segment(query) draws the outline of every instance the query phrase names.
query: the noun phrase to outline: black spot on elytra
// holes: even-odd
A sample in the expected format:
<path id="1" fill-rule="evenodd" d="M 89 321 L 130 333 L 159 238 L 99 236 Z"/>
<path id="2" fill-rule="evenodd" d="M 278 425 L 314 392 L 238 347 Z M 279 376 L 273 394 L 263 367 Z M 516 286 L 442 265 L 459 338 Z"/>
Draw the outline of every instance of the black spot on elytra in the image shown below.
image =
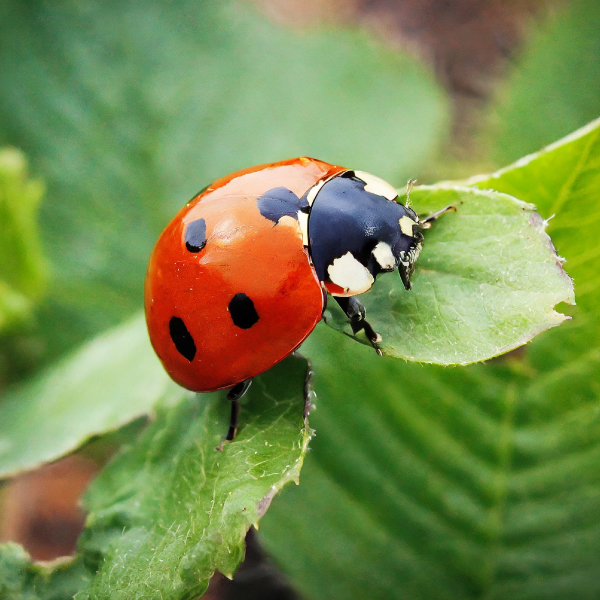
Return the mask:
<path id="1" fill-rule="evenodd" d="M 259 317 L 252 301 L 245 293 L 238 293 L 231 300 L 228 307 L 234 324 L 243 329 L 250 329 L 259 319 Z"/>
<path id="2" fill-rule="evenodd" d="M 289 216 L 298 219 L 298 211 L 306 212 L 309 208 L 308 202 L 305 197 L 299 198 L 290 190 L 282 186 L 266 191 L 257 201 L 257 205 L 262 216 L 272 221 L 277 224 L 283 216 Z"/>
<path id="3" fill-rule="evenodd" d="M 187 250 L 192 253 L 197 253 L 201 251 L 206 244 L 206 224 L 205 219 L 201 218 L 187 224 L 185 231 L 185 241 Z"/>
<path id="4" fill-rule="evenodd" d="M 169 324 L 169 329 L 171 338 L 176 348 L 182 356 L 184 356 L 188 361 L 192 361 L 196 353 L 196 347 L 194 341 L 183 320 L 178 317 L 171 317 Z"/>

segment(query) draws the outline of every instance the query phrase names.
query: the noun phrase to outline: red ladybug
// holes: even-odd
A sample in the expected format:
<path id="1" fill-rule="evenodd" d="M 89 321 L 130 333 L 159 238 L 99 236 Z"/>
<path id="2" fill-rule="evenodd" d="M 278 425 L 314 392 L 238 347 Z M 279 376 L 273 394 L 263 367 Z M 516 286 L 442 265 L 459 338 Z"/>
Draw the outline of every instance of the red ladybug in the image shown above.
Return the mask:
<path id="1" fill-rule="evenodd" d="M 304 157 L 238 171 L 214 182 L 189 202 L 175 217 L 160 236 L 150 258 L 145 287 L 146 318 L 152 345 L 170 376 L 182 386 L 201 393 L 232 387 L 229 398 L 236 400 L 247 390 L 250 380 L 295 351 L 320 321 L 329 292 L 351 320 L 355 333 L 363 329 L 377 351 L 380 338 L 365 319 L 365 310 L 354 296 L 369 290 L 378 274 L 397 269 L 406 288 L 410 289 L 410 277 L 421 248 L 423 224 L 412 210 L 397 202 L 397 194 L 392 186 L 372 175 Z"/>

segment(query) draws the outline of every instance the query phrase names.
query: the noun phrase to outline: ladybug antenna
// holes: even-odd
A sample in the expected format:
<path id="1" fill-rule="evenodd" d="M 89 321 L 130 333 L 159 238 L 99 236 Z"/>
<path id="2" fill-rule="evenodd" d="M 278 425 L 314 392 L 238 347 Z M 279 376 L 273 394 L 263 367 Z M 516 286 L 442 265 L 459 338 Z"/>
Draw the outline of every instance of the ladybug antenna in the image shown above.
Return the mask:
<path id="1" fill-rule="evenodd" d="M 407 182 L 406 196 L 406 200 L 405 207 L 409 207 L 411 203 L 410 197 L 410 193 L 413 187 L 413 186 L 417 184 L 417 180 L 416 179 L 412 180 L 410 178 Z"/>
<path id="2" fill-rule="evenodd" d="M 452 211 L 456 213 L 457 209 L 455 205 L 449 205 L 440 210 L 437 211 L 431 214 L 422 220 L 420 224 L 422 229 L 427 229 L 431 228 L 432 223 L 436 220 L 442 215 L 446 213 Z"/>

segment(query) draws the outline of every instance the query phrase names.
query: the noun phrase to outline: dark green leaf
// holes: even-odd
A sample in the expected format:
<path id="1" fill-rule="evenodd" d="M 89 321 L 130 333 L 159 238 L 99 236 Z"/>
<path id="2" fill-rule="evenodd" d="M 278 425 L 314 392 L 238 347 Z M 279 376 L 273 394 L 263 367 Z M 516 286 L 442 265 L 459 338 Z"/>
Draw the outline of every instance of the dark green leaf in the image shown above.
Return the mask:
<path id="1" fill-rule="evenodd" d="M 50 569 L 43 580 L 18 546 L 5 546 L 0 552 L 0 590 L 12 585 L 14 599 L 18 590 L 26 599 L 67 598 L 61 590 L 69 585 L 70 594 L 79 589 L 77 598 L 136 599 L 196 599 L 203 593 L 215 568 L 231 577 L 244 555 L 244 538 L 249 527 L 257 522 L 267 510 L 274 495 L 288 482 L 297 481 L 311 433 L 303 424 L 305 361 L 291 356 L 266 374 L 256 378 L 245 398 L 237 438 L 220 452 L 214 449 L 224 438 L 229 422 L 229 404 L 221 393 L 199 395 L 180 390 L 178 406 L 158 409 L 156 418 L 136 443 L 113 460 L 93 484 L 84 502 L 89 511 L 76 562 L 57 571 Z"/>
<path id="2" fill-rule="evenodd" d="M 99 569 L 89 588 L 77 598 L 192 599 L 201 596 L 215 568 L 230 577 L 244 556 L 244 537 L 250 525 L 256 523 L 269 507 L 272 497 L 289 481 L 297 481 L 311 432 L 303 426 L 303 393 L 306 361 L 291 357 L 253 382 L 244 404 L 237 438 L 220 452 L 215 450 L 227 431 L 229 407 L 222 393 L 207 395 L 186 394 L 184 402 L 175 409 L 161 412 L 136 445 L 112 463 L 92 486 L 85 502 L 90 512 L 81 547 L 87 560 L 96 557 L 95 568 Z"/>
<path id="3" fill-rule="evenodd" d="M 85 570 L 82 561 L 75 561 L 65 558 L 49 563 L 32 563 L 30 557 L 19 545 L 12 543 L 0 545 L 0 600 L 71 600 L 85 579 L 89 579 L 89 575 Z"/>

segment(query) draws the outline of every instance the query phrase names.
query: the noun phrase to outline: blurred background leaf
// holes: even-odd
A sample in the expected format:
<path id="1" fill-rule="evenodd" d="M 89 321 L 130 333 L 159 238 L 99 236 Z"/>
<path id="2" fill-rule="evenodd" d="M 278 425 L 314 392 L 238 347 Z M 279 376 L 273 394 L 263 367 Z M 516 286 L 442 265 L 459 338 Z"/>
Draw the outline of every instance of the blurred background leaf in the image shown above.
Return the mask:
<path id="1" fill-rule="evenodd" d="M 23 154 L 14 148 L 0 149 L 0 333 L 7 327 L 25 319 L 31 312 L 32 304 L 42 291 L 46 275 L 46 264 L 42 249 L 37 219 L 39 206 L 43 193 L 43 186 L 38 180 L 28 180 L 27 162 Z"/>
<path id="2" fill-rule="evenodd" d="M 24 385 L 11 389 L 4 395 L 1 407 L 0 432 L 0 479 L 37 467 L 75 450 L 96 435 L 106 434 L 140 416 L 151 414 L 157 402 L 169 403 L 172 397 L 179 397 L 182 389 L 171 381 L 160 364 L 149 343 L 144 320 L 141 315 L 131 321 L 94 339 L 73 354 Z"/>
<path id="3" fill-rule="evenodd" d="M 307 598 L 389 598 L 401 593 L 405 599 L 526 598 L 530 600 L 594 598 L 600 595 L 598 568 L 600 560 L 600 386 L 600 305 L 597 291 L 600 284 L 600 258 L 594 238 L 600 215 L 600 122 L 596 122 L 567 140 L 490 178 L 482 179 L 478 185 L 508 192 L 536 204 L 543 217 L 556 213 L 548 228 L 561 254 L 567 258 L 566 269 L 581 285 L 577 307 L 566 307 L 574 320 L 539 337 L 522 353 L 488 364 L 458 369 L 401 364 L 336 339 L 322 326 L 302 348 L 315 361 L 318 408 L 310 418 L 317 433 L 298 488 L 285 492 L 264 520 L 260 532 L 267 548 Z"/>
<path id="4" fill-rule="evenodd" d="M 159 233 L 179 207 L 208 182 L 236 169 L 304 154 L 372 171 L 399 184 L 415 174 L 440 143 L 447 121 L 447 105 L 444 95 L 423 66 L 399 53 L 385 50 L 361 32 L 330 28 L 299 33 L 271 25 L 244 3 L 183 1 L 167 7 L 161 2 L 100 2 L 24 3 L 8 0 L 0 8 L 0 138 L 25 149 L 48 185 L 48 197 L 42 208 L 41 228 L 54 273 L 48 298 L 39 311 L 39 334 L 48 348 L 47 359 L 141 307 L 143 278 L 149 252 Z"/>
<path id="5" fill-rule="evenodd" d="M 545 146 L 581 127 L 600 114 L 600 2 L 596 0 L 578 0 L 574 2 L 557 3 L 548 19 L 533 28 L 524 49 L 520 51 L 506 79 L 498 88 L 490 108 L 490 120 L 482 145 L 491 159 L 500 167 Z"/>
<path id="6" fill-rule="evenodd" d="M 44 563 L 32 564 L 30 557 L 19 544 L 11 544 L 0 545 L 0 598 L 8 600 L 66 600 L 72 598 L 77 589 L 81 586 L 81 581 L 87 574 L 82 562 L 59 561 L 53 564 Z"/>

